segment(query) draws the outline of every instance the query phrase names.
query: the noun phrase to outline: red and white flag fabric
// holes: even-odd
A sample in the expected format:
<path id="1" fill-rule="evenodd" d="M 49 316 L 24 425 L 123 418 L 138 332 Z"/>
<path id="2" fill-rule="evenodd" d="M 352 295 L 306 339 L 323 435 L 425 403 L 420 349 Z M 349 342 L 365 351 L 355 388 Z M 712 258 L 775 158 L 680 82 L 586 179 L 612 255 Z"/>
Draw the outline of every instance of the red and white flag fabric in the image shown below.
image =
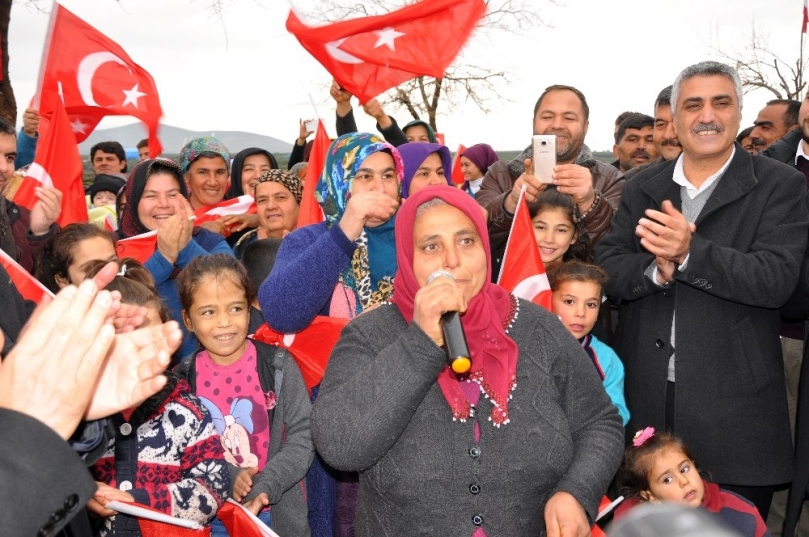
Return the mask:
<path id="1" fill-rule="evenodd" d="M 325 218 L 321 208 L 315 197 L 315 190 L 321 174 L 325 165 L 326 158 L 331 142 L 321 119 L 319 120 L 306 171 L 306 179 L 303 190 L 297 225 L 298 229 L 307 225 L 323 222 Z"/>
<path id="2" fill-rule="evenodd" d="M 38 200 L 35 189 L 41 186 L 52 186 L 62 192 L 61 212 L 56 222 L 62 226 L 72 223 L 88 222 L 88 212 L 82 180 L 83 167 L 77 144 L 70 125 L 70 121 L 61 100 L 57 94 L 52 92 L 42 92 L 40 104 L 40 113 L 42 120 L 39 127 L 40 137 L 37 144 L 34 162 L 29 166 L 26 175 L 13 196 L 14 202 L 31 210 Z"/>
<path id="3" fill-rule="evenodd" d="M 460 158 L 462 153 L 467 149 L 463 144 L 459 145 L 452 164 L 452 168 L 451 179 L 454 184 L 459 187 L 463 185 L 465 181 L 465 177 L 462 170 Z"/>
<path id="4" fill-rule="evenodd" d="M 130 257 L 135 259 L 142 263 L 144 263 L 153 255 L 157 248 L 157 231 L 155 230 L 143 234 L 124 239 L 118 239 L 116 246 L 116 251 L 119 259 Z"/>
<path id="5" fill-rule="evenodd" d="M 24 299 L 29 300 L 39 304 L 45 295 L 53 297 L 53 293 L 49 290 L 13 259 L 4 251 L 0 249 L 0 263 L 9 275 L 12 282 Z"/>
<path id="6" fill-rule="evenodd" d="M 229 535 L 233 536 L 248 537 L 278 537 L 280 536 L 262 522 L 254 515 L 243 506 L 229 498 L 217 513 L 217 517 L 225 527 Z"/>
<path id="7" fill-rule="evenodd" d="M 301 372 L 306 385 L 310 391 L 321 382 L 332 350 L 339 339 L 342 329 L 347 323 L 348 319 L 324 316 L 317 316 L 309 326 L 295 334 L 283 334 L 272 329 L 266 323 L 259 328 L 254 335 L 254 339 L 271 345 L 289 350 L 296 362 Z"/>
<path id="8" fill-rule="evenodd" d="M 385 91 L 415 77 L 426 75 L 440 78 L 458 54 L 480 19 L 486 14 L 485 0 L 423 0 L 386 14 L 347 20 L 316 27 L 306 26 L 292 10 L 286 22 L 287 30 L 294 35 L 305 49 L 317 59 L 343 88 L 359 98 L 361 104 Z"/>
<path id="9" fill-rule="evenodd" d="M 243 195 L 236 198 L 225 200 L 215 205 L 201 207 L 195 210 L 194 215 L 195 216 L 194 225 L 198 226 L 206 222 L 219 220 L 222 216 L 233 215 L 256 214 L 257 210 L 254 198 L 249 195 Z"/>
<path id="10" fill-rule="evenodd" d="M 533 302 L 552 311 L 552 296 L 550 286 L 536 241 L 523 188 L 521 192 L 514 215 L 498 281 L 499 285 L 516 296 Z"/>
<path id="11" fill-rule="evenodd" d="M 804 0 L 803 12 L 802 33 L 805 34 L 807 33 L 807 27 L 809 24 L 809 0 Z"/>
<path id="12" fill-rule="evenodd" d="M 56 2 L 51 17 L 40 74 L 40 92 L 51 92 L 61 95 L 77 142 L 84 141 L 106 115 L 121 115 L 137 117 L 147 125 L 150 153 L 154 159 L 163 151 L 157 135 L 159 121 L 162 115 L 158 92 L 154 80 L 148 72 L 133 61 L 119 45 Z"/>

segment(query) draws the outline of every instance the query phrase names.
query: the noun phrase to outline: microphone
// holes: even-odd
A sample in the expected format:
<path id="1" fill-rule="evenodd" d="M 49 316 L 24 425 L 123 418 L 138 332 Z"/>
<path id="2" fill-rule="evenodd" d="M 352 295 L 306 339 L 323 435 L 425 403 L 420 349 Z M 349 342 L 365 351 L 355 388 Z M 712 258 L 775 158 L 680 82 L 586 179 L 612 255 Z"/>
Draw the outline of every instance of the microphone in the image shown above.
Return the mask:
<path id="1" fill-rule="evenodd" d="M 441 324 L 444 341 L 444 345 L 447 355 L 447 363 L 451 370 L 460 375 L 467 373 L 471 367 L 471 358 L 461 321 L 458 313 L 454 311 L 450 311 L 441 315 Z M 426 284 L 430 283 L 435 279 L 439 277 L 446 277 L 455 281 L 454 277 L 449 273 L 443 270 L 439 270 L 432 273 L 428 278 Z"/>

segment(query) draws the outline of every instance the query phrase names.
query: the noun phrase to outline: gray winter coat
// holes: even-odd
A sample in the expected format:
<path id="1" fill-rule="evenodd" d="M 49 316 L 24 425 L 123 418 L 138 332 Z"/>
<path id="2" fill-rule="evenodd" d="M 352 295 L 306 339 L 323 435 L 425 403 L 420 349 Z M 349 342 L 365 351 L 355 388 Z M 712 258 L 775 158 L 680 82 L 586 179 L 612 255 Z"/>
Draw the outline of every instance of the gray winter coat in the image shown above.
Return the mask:
<path id="1" fill-rule="evenodd" d="M 355 523 L 358 536 L 373 537 L 413 535 L 469 537 L 479 525 L 489 537 L 533 537 L 544 534 L 544 504 L 557 491 L 569 492 L 582 504 L 591 519 L 622 457 L 624 431 L 617 410 L 611 403 L 588 356 L 555 316 L 531 303 L 519 301 L 519 312 L 508 334 L 518 345 L 517 385 L 508 404 L 510 422 L 497 429 L 488 419 L 493 405 L 482 395 L 473 418 L 457 423 L 435 379 L 446 364 L 446 354 L 414 323 L 408 325 L 395 305 L 384 305 L 349 322 L 332 354 L 312 414 L 312 434 L 319 453 L 334 468 L 360 471 L 360 486 Z M 480 442 L 475 444 L 474 427 L 480 423 Z"/>

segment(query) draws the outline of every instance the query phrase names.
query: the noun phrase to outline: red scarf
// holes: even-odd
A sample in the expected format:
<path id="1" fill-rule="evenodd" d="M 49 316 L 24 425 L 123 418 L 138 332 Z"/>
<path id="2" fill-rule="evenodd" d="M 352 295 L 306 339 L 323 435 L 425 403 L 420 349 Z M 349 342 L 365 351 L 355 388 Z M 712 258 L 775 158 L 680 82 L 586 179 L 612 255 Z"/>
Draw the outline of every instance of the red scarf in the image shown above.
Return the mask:
<path id="1" fill-rule="evenodd" d="M 413 234 L 418 206 L 428 201 L 437 198 L 458 209 L 470 218 L 481 238 L 488 262 L 485 282 L 479 293 L 473 297 L 467 310 L 461 317 L 472 360 L 469 378 L 481 385 L 482 392 L 495 404 L 490 419 L 497 426 L 508 423 L 508 402 L 511 391 L 516 384 L 516 370 L 518 355 L 518 346 L 505 332 L 505 324 L 511 321 L 516 303 L 508 292 L 491 282 L 491 259 L 488 233 L 483 211 L 473 198 L 459 189 L 441 185 L 425 188 L 409 198 L 399 209 L 395 226 L 396 251 L 398 267 L 394 282 L 393 300 L 408 323 L 413 321 L 414 297 L 420 287 L 413 272 L 414 246 Z M 438 376 L 438 383 L 452 411 L 454 419 L 464 420 L 470 416 L 471 404 L 462 391 L 456 374 L 446 366 Z"/>

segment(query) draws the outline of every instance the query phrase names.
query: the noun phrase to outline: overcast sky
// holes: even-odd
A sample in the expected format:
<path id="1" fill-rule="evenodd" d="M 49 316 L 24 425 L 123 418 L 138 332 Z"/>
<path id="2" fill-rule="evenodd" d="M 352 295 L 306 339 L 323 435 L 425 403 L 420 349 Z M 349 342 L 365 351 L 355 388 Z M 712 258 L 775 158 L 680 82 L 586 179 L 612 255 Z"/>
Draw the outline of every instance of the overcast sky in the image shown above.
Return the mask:
<path id="1" fill-rule="evenodd" d="M 794 60 L 799 53 L 803 2 L 799 0 L 771 0 L 764 2 L 729 0 L 564 0 L 564 6 L 542 1 L 542 15 L 553 27 L 538 27 L 521 36 L 508 33 L 473 34 L 464 53 L 478 64 L 511 72 L 512 83 L 501 87 L 487 104 L 492 113 L 486 115 L 470 103 L 452 112 L 442 109 L 437 121 L 450 147 L 485 142 L 499 150 L 520 149 L 530 142 L 533 104 L 546 85 L 567 84 L 580 88 L 586 96 L 592 110 L 586 143 L 594 150 L 611 149 L 614 118 L 626 109 L 652 114 L 653 99 L 685 66 L 707 59 L 716 59 L 710 44 L 729 50 L 740 49 L 753 21 L 769 40 L 770 47 L 785 59 Z M 330 134 L 334 137 L 334 103 L 327 100 L 328 74 L 284 28 L 290 4 L 281 0 L 224 0 L 224 26 L 207 8 L 209 0 L 63 0 L 63 5 L 120 44 L 134 60 L 152 74 L 158 87 L 166 124 L 200 131 L 239 130 L 260 133 L 292 142 L 297 137 L 298 119 L 314 116 L 307 93 L 313 94 Z M 21 111 L 35 91 L 48 16 L 19 2 L 14 2 L 9 33 L 10 76 Z M 742 126 L 751 125 L 759 109 L 773 96 L 761 89 L 745 95 Z M 374 123 L 359 108 L 357 118 L 360 130 L 372 130 Z M 132 122 L 128 117 L 102 121 L 100 128 Z M 304 15 L 316 0 L 295 0 L 295 4 Z M 403 124 L 410 119 L 404 110 L 388 111 Z M 40 6 L 50 9 L 47 1 L 40 0 Z M 122 141 L 128 147 L 135 141 Z"/>

